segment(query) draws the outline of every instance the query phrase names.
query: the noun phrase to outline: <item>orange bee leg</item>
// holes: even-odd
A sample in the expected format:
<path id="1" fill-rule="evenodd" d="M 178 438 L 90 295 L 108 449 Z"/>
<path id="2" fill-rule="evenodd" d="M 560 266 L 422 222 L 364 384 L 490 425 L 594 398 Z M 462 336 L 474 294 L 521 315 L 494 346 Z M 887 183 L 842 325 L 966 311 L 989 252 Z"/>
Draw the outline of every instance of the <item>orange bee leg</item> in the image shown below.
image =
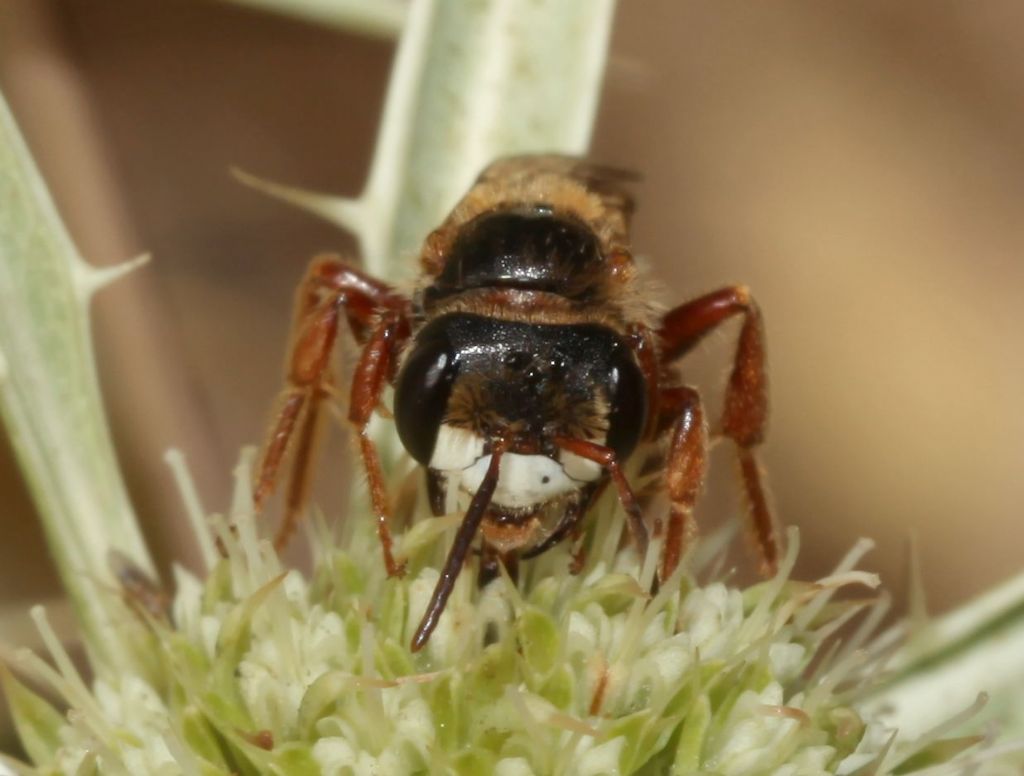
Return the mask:
<path id="1" fill-rule="evenodd" d="M 308 499 L 320 433 L 323 424 L 321 410 L 325 393 L 316 389 L 308 400 L 308 406 L 301 420 L 285 497 L 285 507 L 284 516 L 274 538 L 274 547 L 279 550 L 285 547 L 298 524 Z"/>
<path id="2" fill-rule="evenodd" d="M 287 362 L 287 385 L 278 398 L 276 416 L 269 435 L 263 446 L 256 472 L 253 496 L 255 509 L 259 511 L 276 487 L 282 464 L 291 448 L 295 449 L 288 481 L 284 518 L 275 538 L 275 547 L 283 547 L 298 521 L 308 497 L 319 429 L 321 403 L 336 392 L 331 384 L 330 361 L 341 315 L 345 316 L 357 340 L 365 340 L 370 323 L 381 310 L 406 310 L 409 303 L 384 284 L 348 266 L 334 256 L 322 256 L 313 260 L 296 294 L 293 336 Z"/>
<path id="3" fill-rule="evenodd" d="M 377 528 L 388 576 L 403 576 L 406 564 L 395 561 L 389 522 L 390 509 L 379 457 L 376 447 L 369 434 L 369 424 L 374 411 L 378 406 L 385 387 L 391 379 L 397 360 L 397 354 L 409 335 L 409 321 L 400 313 L 387 313 L 379 321 L 366 342 L 353 376 L 348 420 L 356 427 L 360 452 L 367 475 L 371 502 L 377 518 Z"/>
<path id="4" fill-rule="evenodd" d="M 668 361 L 681 357 L 691 350 L 710 332 L 723 322 L 736 315 L 743 315 L 743 322 L 726 393 L 722 422 L 722 433 L 736 444 L 742 480 L 747 497 L 749 518 L 762 562 L 762 574 L 771 575 L 777 570 L 780 554 L 780 538 L 768 503 L 755 449 L 763 442 L 768 410 L 765 341 L 760 312 L 748 289 L 739 285 L 721 289 L 673 309 L 665 315 L 657 334 L 663 359 Z"/>
<path id="5" fill-rule="evenodd" d="M 684 551 L 696 537 L 697 529 L 693 514 L 695 503 L 702 487 L 707 467 L 708 436 L 701 399 L 696 390 L 685 386 L 663 389 L 661 396 L 662 416 L 672 418 L 665 463 L 665 479 L 670 506 L 662 560 L 661 579 L 667 579 L 675 570 Z"/>
<path id="6" fill-rule="evenodd" d="M 330 356 L 336 336 L 339 310 L 337 300 L 329 299 L 308 313 L 292 347 L 287 383 L 277 402 L 276 420 L 264 445 L 255 480 L 253 499 L 257 513 L 276 487 L 279 471 L 297 430 L 299 439 L 289 480 L 286 514 L 274 542 L 279 549 L 293 529 L 308 485 L 310 464 L 322 395 L 320 384 L 327 377 Z"/>

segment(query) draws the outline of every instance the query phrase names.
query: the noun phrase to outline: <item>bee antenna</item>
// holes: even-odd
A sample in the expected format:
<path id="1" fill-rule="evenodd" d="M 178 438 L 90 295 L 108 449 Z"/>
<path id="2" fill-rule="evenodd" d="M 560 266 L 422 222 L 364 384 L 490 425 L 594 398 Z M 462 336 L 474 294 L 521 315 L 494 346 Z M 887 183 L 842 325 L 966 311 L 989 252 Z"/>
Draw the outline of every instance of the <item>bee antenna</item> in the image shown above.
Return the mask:
<path id="1" fill-rule="evenodd" d="M 493 446 L 490 463 L 482 481 L 474 496 L 458 530 L 427 608 L 411 642 L 411 651 L 417 652 L 425 645 L 436 626 L 463 566 L 473 540 L 491 500 L 498 481 L 500 459 L 505 449 L 505 445 L 499 441 Z"/>

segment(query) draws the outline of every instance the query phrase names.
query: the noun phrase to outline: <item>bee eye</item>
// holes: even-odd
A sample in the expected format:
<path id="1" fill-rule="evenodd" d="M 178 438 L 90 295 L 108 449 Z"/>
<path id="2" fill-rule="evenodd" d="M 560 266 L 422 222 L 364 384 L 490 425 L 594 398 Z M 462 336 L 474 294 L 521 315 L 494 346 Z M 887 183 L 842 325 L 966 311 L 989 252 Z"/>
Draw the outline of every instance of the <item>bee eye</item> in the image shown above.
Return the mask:
<path id="1" fill-rule="evenodd" d="M 445 415 L 453 381 L 458 373 L 456 352 L 443 327 L 433 326 L 424 329 L 416 339 L 409 356 L 405 359 L 395 384 L 394 413 L 398 435 L 403 445 L 416 461 L 427 466 L 432 456 L 437 436 Z"/>
<path id="2" fill-rule="evenodd" d="M 624 460 L 634 449 L 638 443 L 646 423 L 647 403 L 646 381 L 640 369 L 626 347 L 618 347 L 610 357 L 607 387 L 607 393 L 609 405 L 609 425 L 606 444 L 615 452 L 619 460 Z"/>

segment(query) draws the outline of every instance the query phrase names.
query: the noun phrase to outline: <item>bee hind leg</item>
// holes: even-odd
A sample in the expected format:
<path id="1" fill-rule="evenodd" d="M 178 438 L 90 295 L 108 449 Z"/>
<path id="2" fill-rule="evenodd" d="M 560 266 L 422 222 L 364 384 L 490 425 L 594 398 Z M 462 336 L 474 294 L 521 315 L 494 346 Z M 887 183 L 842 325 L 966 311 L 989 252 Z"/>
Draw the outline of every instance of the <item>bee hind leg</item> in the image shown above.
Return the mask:
<path id="1" fill-rule="evenodd" d="M 285 515 L 275 537 L 275 546 L 282 548 L 292 533 L 307 502 L 321 423 L 321 405 L 335 394 L 330 367 L 330 360 L 342 316 L 346 319 L 356 341 L 367 341 L 372 323 L 382 311 L 403 321 L 408 302 L 386 285 L 349 266 L 336 256 L 324 255 L 313 259 L 297 291 L 292 338 L 287 361 L 286 386 L 278 398 L 275 416 L 256 469 L 253 496 L 254 509 L 259 512 L 276 487 L 284 461 L 294 447 L 285 500 Z M 407 332 L 408 326 L 398 325 L 399 333 Z"/>
<path id="2" fill-rule="evenodd" d="M 765 340 L 760 310 L 745 286 L 730 286 L 711 293 L 673 309 L 666 314 L 657 333 L 662 358 L 671 361 L 688 353 L 709 333 L 731 317 L 742 316 L 743 321 L 727 387 L 722 422 L 722 434 L 734 442 L 747 501 L 748 513 L 753 536 L 761 558 L 762 573 L 768 577 L 777 571 L 781 551 L 779 534 L 769 506 L 756 449 L 763 441 L 768 414 Z"/>

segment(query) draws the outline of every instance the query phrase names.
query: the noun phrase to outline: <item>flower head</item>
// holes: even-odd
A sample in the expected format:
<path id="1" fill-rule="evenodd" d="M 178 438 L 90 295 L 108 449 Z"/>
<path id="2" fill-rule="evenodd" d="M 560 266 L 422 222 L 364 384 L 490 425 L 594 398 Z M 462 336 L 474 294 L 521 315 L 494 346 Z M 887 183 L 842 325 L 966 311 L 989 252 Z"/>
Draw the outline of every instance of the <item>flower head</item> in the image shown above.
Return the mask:
<path id="1" fill-rule="evenodd" d="M 463 574 L 435 633 L 421 653 L 410 653 L 408 643 L 437 578 L 437 569 L 457 517 L 418 521 L 402 538 L 411 573 L 401 579 L 387 577 L 368 520 L 350 520 L 343 540 L 332 539 L 322 524 L 314 526 L 314 564 L 309 576 L 284 568 L 244 507 L 208 524 L 225 552 L 204 580 L 177 568 L 175 597 L 166 618 L 138 608 L 151 636 L 153 675 L 104 677 L 87 690 L 53 638 L 47 639 L 60 670 L 23 654 L 21 666 L 51 685 L 71 708 L 63 716 L 8 675 L 5 684 L 37 774 L 113 773 L 540 774 L 678 773 L 708 771 L 727 775 L 904 772 L 951 757 L 978 739 L 909 744 L 857 710 L 857 698 L 877 675 L 884 650 L 874 648 L 868 637 L 884 607 L 882 599 L 835 601 L 834 592 L 850 584 L 876 586 L 874 576 L 852 570 L 867 544 L 853 550 L 833 575 L 811 584 L 789 579 L 797 541 L 777 577 L 744 589 L 707 577 L 714 541 L 651 594 L 657 546 L 643 559 L 620 545 L 622 517 L 607 504 L 595 517 L 581 574 L 570 574 L 570 549 L 562 546 L 525 566 L 518 584 L 504 575 L 480 590 L 470 574 Z M 867 609 L 867 622 L 843 645 L 836 630 Z M 237 504 L 244 504 L 249 485 L 242 465 Z"/>

